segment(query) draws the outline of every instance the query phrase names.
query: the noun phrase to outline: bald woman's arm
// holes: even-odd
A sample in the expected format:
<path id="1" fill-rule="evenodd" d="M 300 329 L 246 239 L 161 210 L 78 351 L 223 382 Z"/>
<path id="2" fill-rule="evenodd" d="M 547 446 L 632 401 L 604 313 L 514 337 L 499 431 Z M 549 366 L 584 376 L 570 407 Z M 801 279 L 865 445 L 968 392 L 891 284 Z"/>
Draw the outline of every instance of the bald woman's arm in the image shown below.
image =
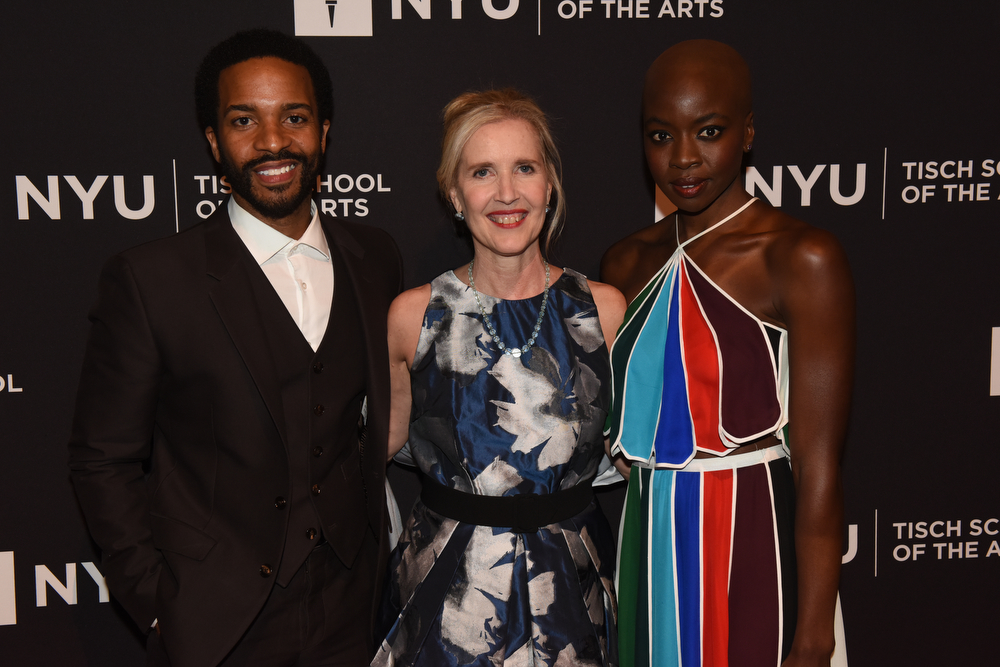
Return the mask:
<path id="1" fill-rule="evenodd" d="M 829 233 L 812 227 L 795 232 L 776 265 L 777 308 L 788 327 L 790 378 L 789 388 L 791 465 L 796 491 L 795 540 L 798 575 L 798 606 L 796 630 L 790 654 L 783 667 L 829 666 L 834 644 L 834 617 L 842 553 L 843 517 L 843 494 L 840 463 L 847 429 L 855 351 L 855 295 L 847 260 L 838 242 Z"/>

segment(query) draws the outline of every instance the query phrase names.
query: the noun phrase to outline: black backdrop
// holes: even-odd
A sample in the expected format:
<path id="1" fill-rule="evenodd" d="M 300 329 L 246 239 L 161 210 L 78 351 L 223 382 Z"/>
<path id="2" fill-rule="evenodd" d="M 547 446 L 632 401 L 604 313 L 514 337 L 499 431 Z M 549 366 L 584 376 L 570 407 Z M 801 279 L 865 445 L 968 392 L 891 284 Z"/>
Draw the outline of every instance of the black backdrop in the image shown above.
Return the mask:
<path id="1" fill-rule="evenodd" d="M 682 38 L 709 37 L 728 42 L 745 55 L 755 75 L 756 140 L 747 178 L 755 191 L 792 214 L 837 233 L 850 255 L 859 293 L 859 357 L 852 423 L 844 465 L 847 502 L 842 596 L 852 665 L 993 664 L 1000 574 L 1000 504 L 996 484 L 1000 390 L 1000 306 L 998 278 L 1000 191 L 996 34 L 1000 33 L 1000 10 L 995 2 L 797 2 L 768 0 L 339 0 L 333 30 L 308 14 L 328 12 L 325 1 L 21 2 L 2 10 L 2 135 L 7 157 L 0 173 L 0 498 L 0 660 L 4 665 L 129 665 L 141 662 L 141 635 L 100 589 L 99 556 L 88 536 L 67 477 L 65 442 L 99 264 L 117 250 L 191 226 L 224 198 L 193 111 L 193 72 L 207 48 L 238 29 L 267 26 L 293 33 L 298 19 L 313 32 L 365 33 L 305 37 L 329 64 L 338 101 L 319 201 L 340 216 L 389 229 L 403 249 L 408 287 L 466 261 L 470 250 L 455 234 L 436 195 L 435 175 L 442 105 L 464 89 L 513 85 L 531 93 L 551 116 L 564 159 L 569 218 L 557 260 L 595 277 L 601 254 L 613 241 L 654 220 L 654 189 L 644 169 L 639 130 L 639 93 L 644 69 L 661 50 Z M 412 478 L 393 470 L 404 504 L 413 496 Z M 620 491 L 603 497 L 608 513 L 616 516 Z"/>

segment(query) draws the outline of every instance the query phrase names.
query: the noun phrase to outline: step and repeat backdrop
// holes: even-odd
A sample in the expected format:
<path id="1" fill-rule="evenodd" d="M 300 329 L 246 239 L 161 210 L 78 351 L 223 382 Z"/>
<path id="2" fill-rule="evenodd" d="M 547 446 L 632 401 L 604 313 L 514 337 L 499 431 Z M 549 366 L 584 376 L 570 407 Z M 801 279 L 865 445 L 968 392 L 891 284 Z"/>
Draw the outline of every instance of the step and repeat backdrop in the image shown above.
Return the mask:
<path id="1" fill-rule="evenodd" d="M 597 278 L 600 258 L 610 243 L 656 220 L 656 191 L 645 170 L 640 133 L 640 91 L 645 69 L 662 50 L 680 40 L 703 37 L 726 41 L 746 56 L 755 77 L 756 140 L 746 170 L 747 189 L 791 214 L 836 233 L 848 251 L 857 283 L 859 349 L 852 419 L 844 467 L 846 506 L 842 590 L 850 662 L 854 665 L 996 664 L 996 603 L 1000 589 L 1000 243 L 1000 137 L 997 50 L 1000 10 L 995 2 L 802 2 L 763 0 L 324 0 L 105 2 L 8 2 L 3 13 L 2 123 L 5 158 L 0 178 L 0 664 L 116 667 L 142 663 L 142 636 L 110 597 L 68 478 L 66 446 L 87 324 L 100 264 L 116 251 L 198 224 L 228 197 L 195 119 L 192 77 L 209 47 L 239 29 L 264 26 L 303 36 L 328 64 L 335 86 L 336 112 L 316 199 L 324 212 L 389 230 L 404 253 L 407 287 L 419 284 L 471 257 L 437 197 L 435 179 L 443 104 L 464 90 L 513 85 L 533 95 L 550 115 L 564 163 L 569 221 L 555 260 Z M 391 471 L 404 507 L 413 500 L 415 484 L 406 471 Z M 607 513 L 617 518 L 622 491 L 601 494 Z"/>

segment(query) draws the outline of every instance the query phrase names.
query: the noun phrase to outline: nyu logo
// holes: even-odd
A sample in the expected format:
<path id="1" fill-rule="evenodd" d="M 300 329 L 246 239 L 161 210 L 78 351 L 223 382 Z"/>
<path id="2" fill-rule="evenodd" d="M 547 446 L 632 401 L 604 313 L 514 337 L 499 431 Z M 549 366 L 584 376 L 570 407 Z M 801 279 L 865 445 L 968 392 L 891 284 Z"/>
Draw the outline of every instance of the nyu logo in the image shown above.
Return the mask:
<path id="1" fill-rule="evenodd" d="M 787 181 L 783 177 L 786 169 L 791 178 L 798 195 L 798 203 L 803 207 L 812 206 L 814 194 L 825 199 L 824 195 L 828 192 L 830 200 L 840 206 L 851 206 L 860 202 L 866 193 L 867 163 L 856 163 L 853 167 L 849 165 L 842 176 L 841 164 L 816 164 L 807 174 L 797 165 L 771 167 L 770 180 L 754 166 L 746 166 L 745 179 L 745 188 L 749 194 L 761 197 L 775 207 L 781 207 L 784 200 L 785 190 L 789 189 Z M 673 212 L 675 208 L 657 186 L 655 194 L 654 221 L 659 221 L 666 215 Z"/>
<path id="2" fill-rule="evenodd" d="M 300 36 L 373 36 L 372 0 L 294 0 L 295 35 Z"/>
<path id="3" fill-rule="evenodd" d="M 35 607 L 46 607 L 48 603 L 48 592 L 50 588 L 69 605 L 78 604 L 77 563 L 65 563 L 65 583 L 45 565 L 35 565 Z M 14 551 L 0 552 L 0 626 L 17 624 L 16 608 L 14 558 Z M 93 562 L 79 563 L 97 586 L 99 604 L 110 602 L 110 596 L 104 577 Z"/>
<path id="4" fill-rule="evenodd" d="M 724 15 L 723 0 L 676 0 L 676 9 L 670 0 L 639 0 L 561 0 L 555 9 L 562 19 L 583 18 L 587 15 L 621 19 L 675 18 L 717 18 Z M 485 15 L 493 20 L 505 20 L 514 16 L 519 8 L 520 0 L 477 0 L 471 0 L 471 5 L 480 4 Z M 431 0 L 405 0 L 421 19 L 431 19 Z M 398 20 L 403 18 L 404 0 L 391 0 L 391 19 Z M 463 0 L 450 0 L 450 15 L 452 19 L 462 19 Z"/>
<path id="5" fill-rule="evenodd" d="M 796 164 L 785 167 L 792 178 L 798 190 L 800 205 L 804 207 L 811 207 L 813 188 L 817 184 L 824 172 L 828 173 L 828 191 L 831 200 L 839 206 L 851 206 L 858 203 L 864 197 L 866 186 L 866 163 L 854 164 L 853 192 L 844 195 L 842 189 L 840 164 L 829 164 L 829 170 L 825 164 L 816 165 L 806 176 Z M 759 187 L 762 196 L 773 206 L 781 207 L 783 197 L 783 166 L 772 166 L 770 182 L 756 167 L 750 166 L 746 168 L 746 189 L 751 195 L 755 195 Z M 851 178 L 849 173 L 844 177 L 849 183 L 845 187 L 849 192 L 852 187 L 849 182 Z"/>
<path id="6" fill-rule="evenodd" d="M 15 175 L 18 220 L 30 220 L 29 200 L 33 200 L 51 220 L 60 220 L 62 212 L 60 195 L 59 176 L 51 175 L 46 177 L 46 194 L 25 175 Z M 146 218 L 151 214 L 155 206 L 154 177 L 150 175 L 143 175 L 143 204 L 137 209 L 130 208 L 126 200 L 125 176 L 121 175 L 112 176 L 115 205 L 119 215 L 130 220 L 138 220 Z M 108 180 L 108 175 L 98 175 L 89 186 L 85 186 L 74 174 L 62 177 L 79 200 L 82 207 L 82 216 L 85 221 L 94 219 L 94 201 Z"/>
<path id="7" fill-rule="evenodd" d="M 483 12 L 490 18 L 496 20 L 505 20 L 514 16 L 518 10 L 520 0 L 480 0 Z M 406 0 L 415 12 L 424 20 L 431 19 L 431 0 Z M 400 21 L 403 17 L 403 0 L 392 0 L 391 7 L 391 19 Z M 450 0 L 451 8 L 451 18 L 457 20 L 462 19 L 462 8 L 463 0 Z"/>

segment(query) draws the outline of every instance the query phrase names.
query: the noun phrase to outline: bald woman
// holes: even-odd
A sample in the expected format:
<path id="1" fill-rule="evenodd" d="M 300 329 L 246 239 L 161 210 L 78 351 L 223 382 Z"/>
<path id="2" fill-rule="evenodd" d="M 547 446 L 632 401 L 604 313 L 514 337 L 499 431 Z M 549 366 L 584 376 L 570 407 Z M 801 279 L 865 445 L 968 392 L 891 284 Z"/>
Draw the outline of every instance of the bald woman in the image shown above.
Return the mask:
<path id="1" fill-rule="evenodd" d="M 855 345 L 854 291 L 847 260 L 836 238 L 751 197 L 742 186 L 742 159 L 755 140 L 749 67 L 734 49 L 718 42 L 698 40 L 680 43 L 661 54 L 646 74 L 643 96 L 644 148 L 653 180 L 677 208 L 677 214 L 615 243 L 602 260 L 603 280 L 619 288 L 631 304 L 612 351 L 614 398 L 608 425 L 612 452 L 631 467 L 620 549 L 619 585 L 621 665 L 702 665 L 790 667 L 827 665 L 845 664 L 837 598 L 843 518 L 840 463 L 848 417 Z"/>

